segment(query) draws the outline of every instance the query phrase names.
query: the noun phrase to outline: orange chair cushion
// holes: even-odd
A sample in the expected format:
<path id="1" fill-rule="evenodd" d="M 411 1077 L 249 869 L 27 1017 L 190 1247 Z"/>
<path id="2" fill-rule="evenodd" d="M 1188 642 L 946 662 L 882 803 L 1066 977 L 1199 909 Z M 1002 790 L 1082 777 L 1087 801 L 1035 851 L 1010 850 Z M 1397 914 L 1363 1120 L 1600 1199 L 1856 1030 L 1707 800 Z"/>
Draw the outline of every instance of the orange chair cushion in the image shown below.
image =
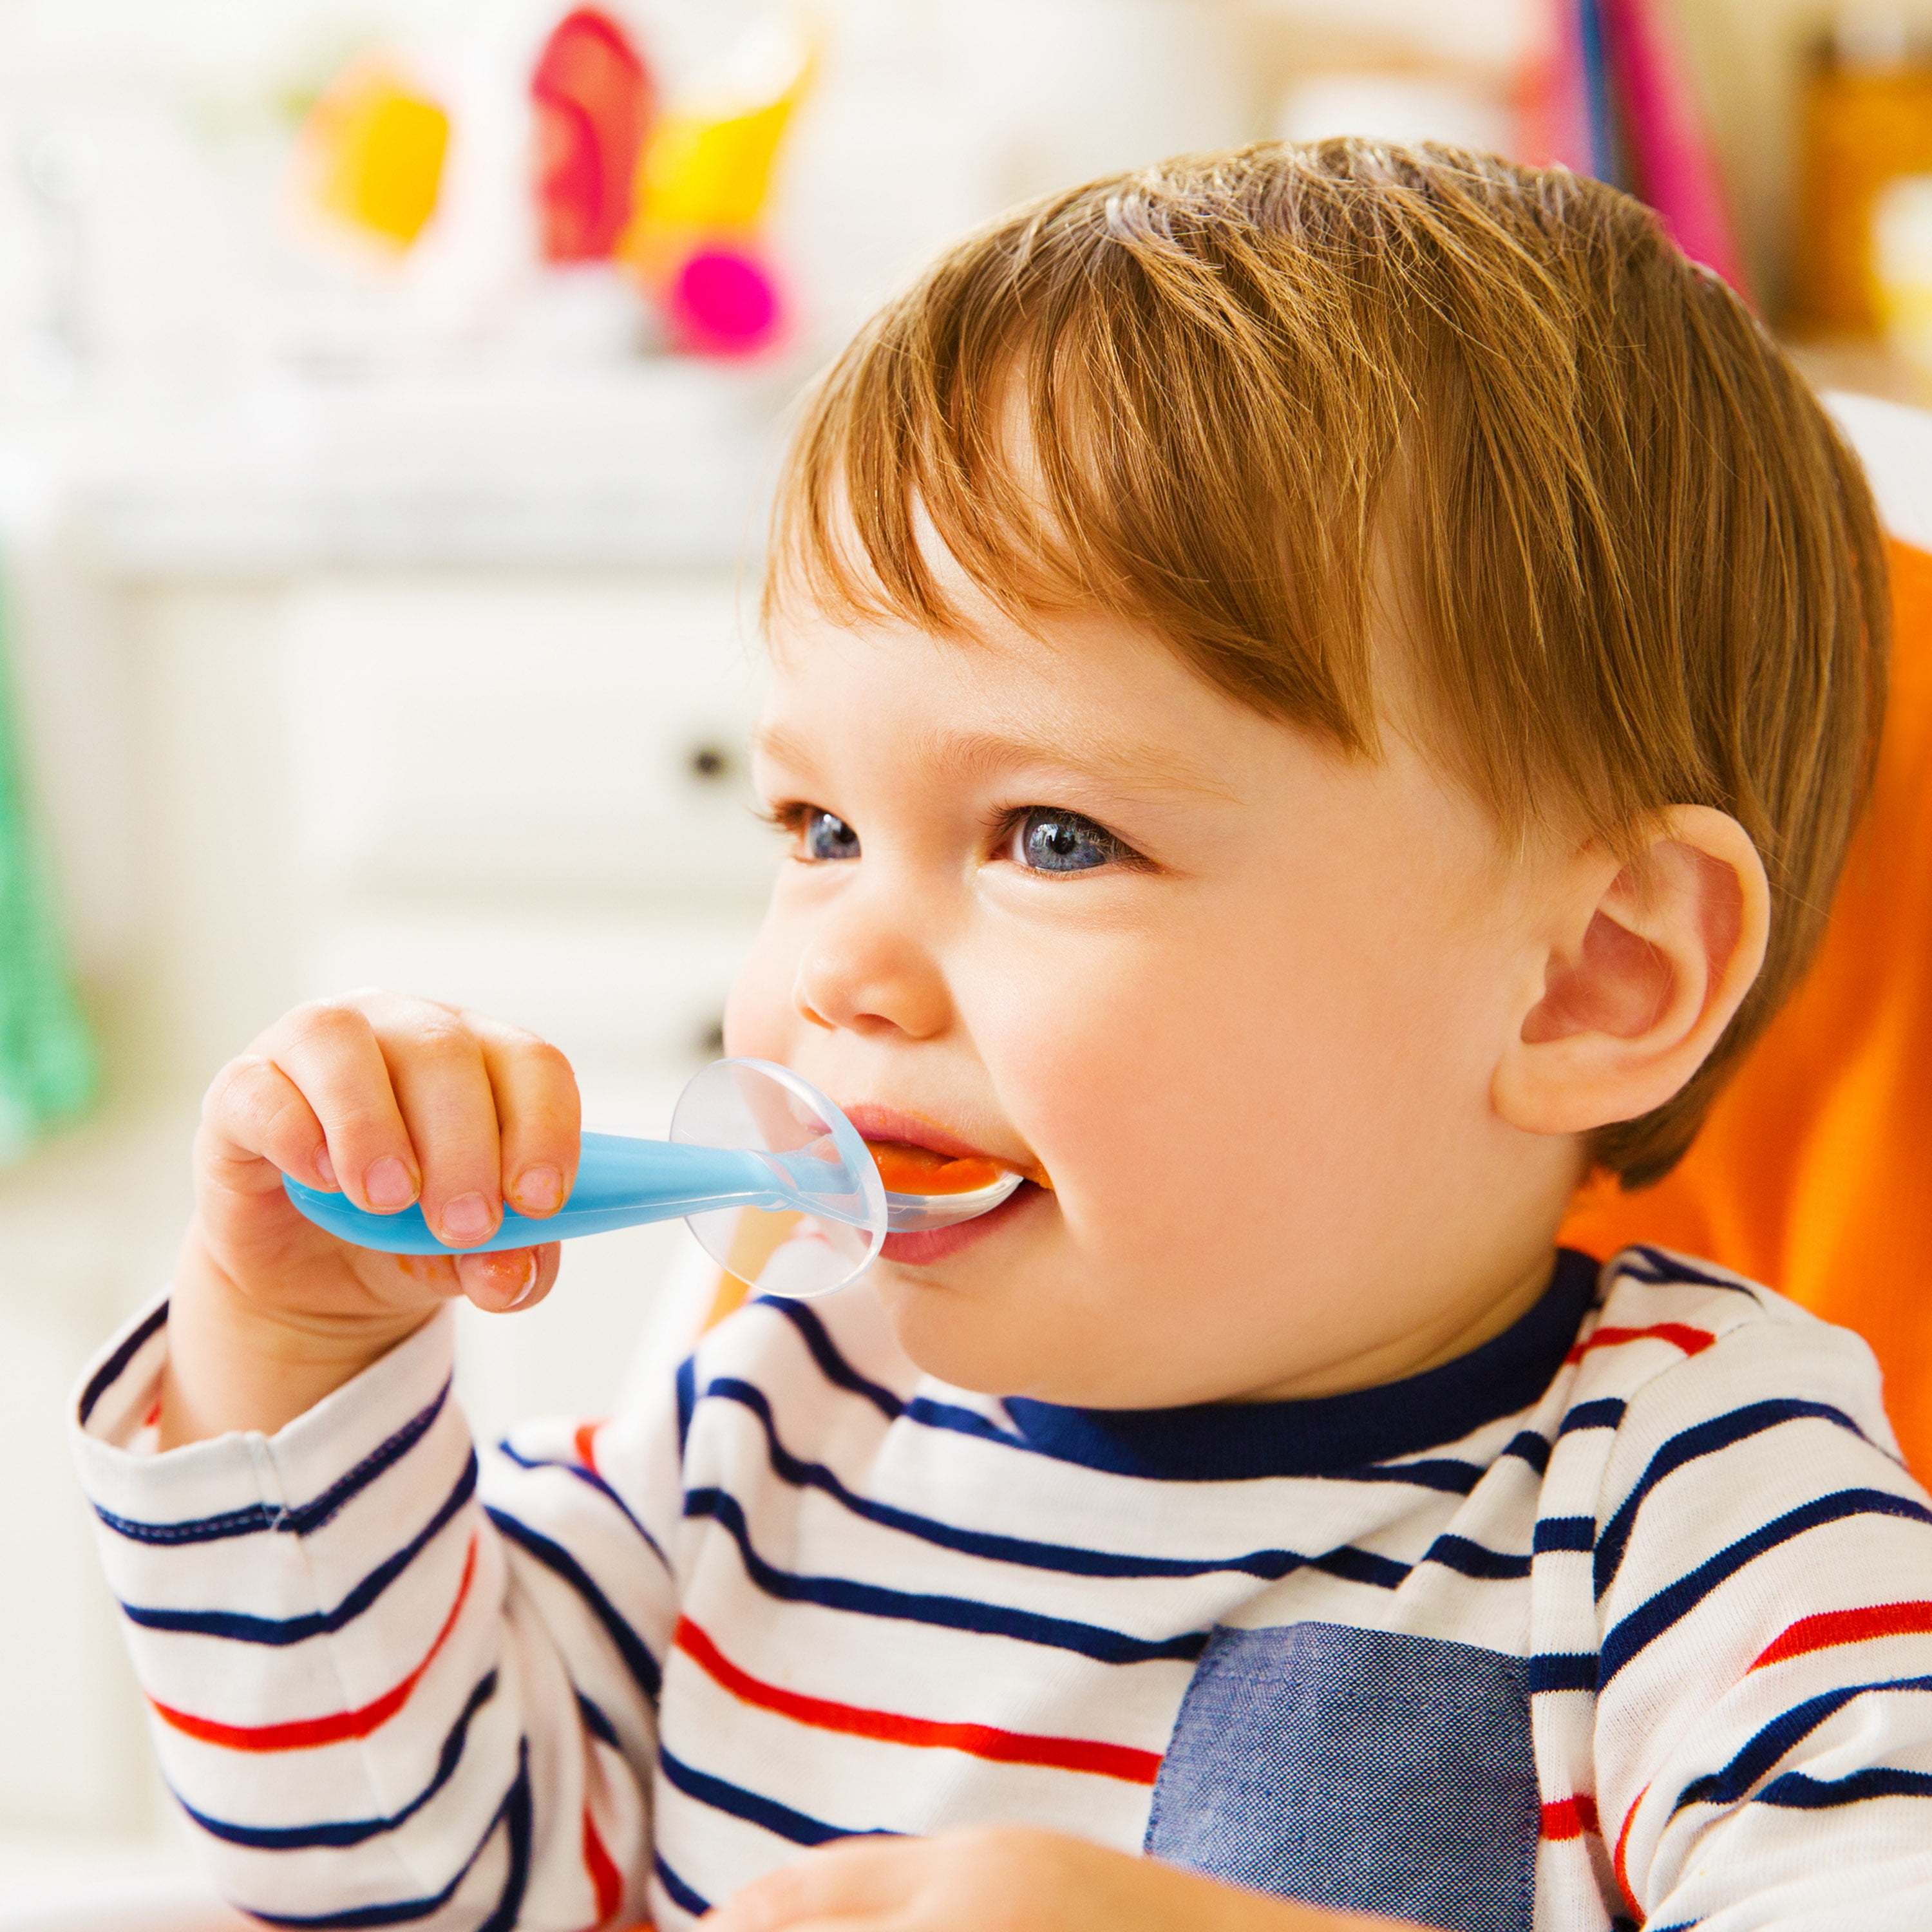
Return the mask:
<path id="1" fill-rule="evenodd" d="M 1896 544 L 1891 556 L 1895 627 L 1891 697 L 1871 811 L 1856 839 L 1814 968 L 1718 1100 L 1697 1141 L 1680 1166 L 1654 1188 L 1627 1195 L 1599 1178 L 1580 1193 L 1563 1238 L 1599 1256 L 1639 1240 L 1699 1254 L 1780 1290 L 1823 1318 L 1859 1331 L 1874 1348 L 1885 1373 L 1887 1405 L 1907 1459 L 1922 1478 L 1932 1478 L 1932 555 Z"/>

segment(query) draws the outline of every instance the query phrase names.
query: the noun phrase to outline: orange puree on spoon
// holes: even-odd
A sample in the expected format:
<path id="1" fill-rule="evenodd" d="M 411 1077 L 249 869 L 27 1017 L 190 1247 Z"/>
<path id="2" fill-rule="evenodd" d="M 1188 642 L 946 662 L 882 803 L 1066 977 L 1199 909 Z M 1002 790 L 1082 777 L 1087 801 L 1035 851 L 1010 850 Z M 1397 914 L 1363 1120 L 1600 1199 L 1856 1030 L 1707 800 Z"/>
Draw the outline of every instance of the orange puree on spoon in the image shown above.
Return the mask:
<path id="1" fill-rule="evenodd" d="M 947 1196 L 969 1192 L 994 1185 L 1006 1170 L 986 1157 L 952 1157 L 924 1148 L 896 1143 L 867 1142 L 885 1186 L 890 1192 L 910 1195 Z"/>

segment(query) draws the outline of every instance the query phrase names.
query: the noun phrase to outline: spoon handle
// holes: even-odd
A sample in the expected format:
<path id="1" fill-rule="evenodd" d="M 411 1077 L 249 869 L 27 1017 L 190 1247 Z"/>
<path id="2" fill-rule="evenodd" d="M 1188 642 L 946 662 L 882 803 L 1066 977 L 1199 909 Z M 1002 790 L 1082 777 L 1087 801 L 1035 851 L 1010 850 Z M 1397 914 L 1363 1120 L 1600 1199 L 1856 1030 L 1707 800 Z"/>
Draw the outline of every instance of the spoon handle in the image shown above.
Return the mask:
<path id="1" fill-rule="evenodd" d="M 723 1208 L 746 1206 L 776 1209 L 800 1204 L 781 1192 L 766 1158 L 748 1150 L 716 1148 L 592 1132 L 584 1135 L 577 1180 L 564 1206 L 548 1218 L 528 1218 L 506 1207 L 500 1228 L 489 1240 L 460 1249 L 448 1247 L 430 1232 L 419 1204 L 394 1214 L 378 1214 L 359 1208 L 340 1193 L 311 1189 L 285 1176 L 284 1186 L 292 1204 L 311 1222 L 353 1245 L 394 1254 L 476 1253 L 524 1247 Z"/>

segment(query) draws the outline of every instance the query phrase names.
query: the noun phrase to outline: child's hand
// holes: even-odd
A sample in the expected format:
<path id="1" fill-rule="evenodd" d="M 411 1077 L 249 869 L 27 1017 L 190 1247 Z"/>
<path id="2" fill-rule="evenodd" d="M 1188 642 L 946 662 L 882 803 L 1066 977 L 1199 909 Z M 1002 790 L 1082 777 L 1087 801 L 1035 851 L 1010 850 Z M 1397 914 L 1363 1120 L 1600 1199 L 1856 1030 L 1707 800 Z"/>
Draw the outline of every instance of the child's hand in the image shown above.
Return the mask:
<path id="1" fill-rule="evenodd" d="M 715 1932 L 1341 1932 L 1344 1928 L 1393 1929 L 1396 1922 L 1338 1914 L 1228 1886 L 1146 1859 L 1127 1856 L 1061 1834 L 1016 1828 L 978 1828 L 925 1838 L 851 1840 L 817 1852 L 747 1887 L 703 1920 Z"/>
<path id="2" fill-rule="evenodd" d="M 526 1215 L 548 1216 L 563 1203 L 574 1180 L 580 1118 L 574 1076 L 560 1052 L 526 1032 L 430 1000 L 371 992 L 305 1005 L 286 1016 L 219 1074 L 207 1095 L 194 1155 L 197 1210 L 185 1241 L 170 1311 L 170 1367 L 163 1396 L 162 1441 L 168 1447 L 231 1429 L 278 1429 L 412 1332 L 442 1301 L 460 1294 L 492 1312 L 534 1305 L 556 1279 L 557 1245 L 477 1256 L 403 1257 L 349 1246 L 300 1216 L 283 1190 L 283 1176 L 345 1193 L 360 1207 L 393 1213 L 420 1199 L 432 1231 L 453 1246 L 486 1240 L 500 1226 L 504 1198 Z"/>

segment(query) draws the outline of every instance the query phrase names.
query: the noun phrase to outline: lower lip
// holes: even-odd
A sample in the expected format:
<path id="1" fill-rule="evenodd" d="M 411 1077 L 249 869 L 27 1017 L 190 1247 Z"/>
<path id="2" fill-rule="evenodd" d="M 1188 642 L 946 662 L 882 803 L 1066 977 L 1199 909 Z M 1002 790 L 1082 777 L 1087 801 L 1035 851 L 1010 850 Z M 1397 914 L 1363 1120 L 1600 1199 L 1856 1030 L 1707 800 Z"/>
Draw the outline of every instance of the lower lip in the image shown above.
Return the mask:
<path id="1" fill-rule="evenodd" d="M 1025 1182 L 998 1207 L 968 1220 L 940 1228 L 887 1235 L 879 1252 L 883 1258 L 896 1264 L 914 1266 L 928 1264 L 953 1256 L 1024 1210 L 1031 1200 L 1044 1192 L 1036 1184 Z"/>

